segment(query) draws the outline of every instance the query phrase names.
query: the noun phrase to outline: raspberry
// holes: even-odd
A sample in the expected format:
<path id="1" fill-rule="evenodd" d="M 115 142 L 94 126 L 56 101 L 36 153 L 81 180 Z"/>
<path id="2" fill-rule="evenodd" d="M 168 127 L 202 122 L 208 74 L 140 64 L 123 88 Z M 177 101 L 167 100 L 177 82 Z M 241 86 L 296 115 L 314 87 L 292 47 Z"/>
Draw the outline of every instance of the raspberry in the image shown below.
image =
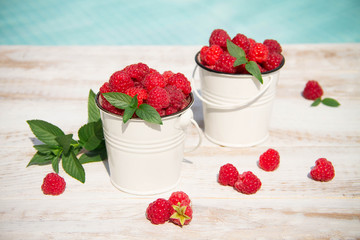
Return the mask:
<path id="1" fill-rule="evenodd" d="M 218 182 L 223 185 L 235 186 L 234 185 L 237 180 L 238 180 L 239 174 L 237 169 L 232 164 L 228 163 L 222 166 L 221 166 L 218 177 Z"/>
<path id="2" fill-rule="evenodd" d="M 62 177 L 55 173 L 50 173 L 48 174 L 47 174 L 43 181 L 43 183 L 41 187 L 42 190 L 45 195 L 59 195 L 63 193 L 65 189 L 66 185 L 66 183 L 64 179 Z"/>
<path id="3" fill-rule="evenodd" d="M 332 163 L 325 158 L 319 158 L 315 163 L 315 167 L 312 168 L 310 172 L 311 177 L 315 180 L 318 181 L 326 182 L 331 180 L 333 179 L 335 175 L 335 171 L 333 166 Z"/>
<path id="4" fill-rule="evenodd" d="M 214 67 L 214 70 L 225 73 L 236 73 L 237 71 L 237 67 L 236 69 L 233 65 L 236 59 L 236 58 L 227 53 L 223 53 L 225 54 L 222 54 L 216 63 Z"/>
<path id="5" fill-rule="evenodd" d="M 281 45 L 275 40 L 271 39 L 268 39 L 264 40 L 263 44 L 268 47 L 268 49 L 270 53 L 275 52 L 280 54 L 282 51 Z"/>
<path id="6" fill-rule="evenodd" d="M 263 67 L 268 71 L 272 70 L 280 66 L 281 63 L 283 59 L 283 56 L 281 54 L 274 52 L 273 52 L 269 54 L 268 59 L 264 62 L 262 64 Z"/>
<path id="7" fill-rule="evenodd" d="M 278 168 L 280 161 L 280 157 L 279 153 L 275 150 L 270 148 L 260 156 L 259 161 L 259 167 L 266 171 L 273 171 Z"/>
<path id="8" fill-rule="evenodd" d="M 221 48 L 226 49 L 227 49 L 227 39 L 231 40 L 230 36 L 228 34 L 225 30 L 221 29 L 215 29 L 211 34 L 209 40 L 209 42 L 210 46 L 215 45 L 219 45 Z"/>
<path id="9" fill-rule="evenodd" d="M 125 91 L 129 88 L 134 86 L 134 83 L 130 76 L 123 70 L 119 71 L 118 71 L 112 74 L 109 81 L 110 85 L 111 88 L 113 92 L 118 92 L 125 93 Z"/>
<path id="10" fill-rule="evenodd" d="M 128 88 L 125 93 L 130 96 L 133 97 L 137 94 L 138 106 L 142 104 L 144 99 L 145 100 L 146 100 L 148 95 L 146 90 L 144 88 L 140 87 L 130 87 L 132 88 Z"/>
<path id="11" fill-rule="evenodd" d="M 191 87 L 190 83 L 186 77 L 181 73 L 177 73 L 173 75 L 168 79 L 168 85 L 172 85 L 177 87 L 178 88 L 182 90 L 186 97 L 187 96 L 189 95 L 191 91 Z"/>
<path id="12" fill-rule="evenodd" d="M 257 42 L 253 39 L 252 38 L 248 38 L 249 44 L 250 44 L 250 48 L 252 48 L 256 43 Z"/>
<path id="13" fill-rule="evenodd" d="M 313 80 L 309 80 L 311 81 L 308 81 L 303 91 L 303 97 L 309 100 L 314 100 L 321 97 L 323 95 L 323 91 L 320 85 L 317 81 Z"/>
<path id="14" fill-rule="evenodd" d="M 180 226 L 187 225 L 191 222 L 193 213 L 193 211 L 190 205 L 184 205 L 180 203 L 176 204 L 178 205 L 173 205 L 173 213 L 170 217 L 170 221 Z"/>
<path id="15" fill-rule="evenodd" d="M 264 44 L 260 43 L 255 43 L 254 46 L 251 47 L 248 54 L 248 60 L 250 61 L 254 61 L 258 63 L 261 63 L 267 60 L 269 54 L 269 50 L 268 49 Z"/>
<path id="16" fill-rule="evenodd" d="M 168 92 L 163 88 L 156 86 L 158 87 L 154 87 L 148 94 L 147 103 L 156 109 L 159 109 L 166 108 L 169 106 L 170 102 L 170 98 Z"/>
<path id="17" fill-rule="evenodd" d="M 144 87 L 148 90 L 146 91 L 150 91 L 154 88 L 158 86 L 162 88 L 164 88 L 166 84 L 164 80 L 164 78 L 160 73 L 155 70 L 154 72 L 150 73 L 149 74 L 145 76 L 143 83 Z"/>
<path id="18" fill-rule="evenodd" d="M 184 101 L 186 97 L 182 90 L 173 85 L 169 85 L 165 87 L 165 88 L 169 95 L 170 99 L 170 106 L 171 106 L 176 109 L 180 109 L 183 104 Z"/>
<path id="19" fill-rule="evenodd" d="M 162 75 L 163 77 L 166 84 L 167 84 L 169 78 L 173 75 L 175 74 L 171 71 L 165 71 L 165 73 L 164 71 Z"/>
<path id="20" fill-rule="evenodd" d="M 250 48 L 250 43 L 248 39 L 245 35 L 241 34 L 237 34 L 232 40 L 232 42 L 241 48 L 246 52 L 244 53 L 248 53 L 248 52 Z"/>
<path id="21" fill-rule="evenodd" d="M 148 219 L 154 224 L 162 224 L 168 221 L 173 212 L 173 208 L 170 202 L 169 201 L 162 198 L 160 198 L 154 201 L 155 202 L 150 203 L 146 210 L 146 214 L 147 218 Z"/>
<path id="22" fill-rule="evenodd" d="M 169 115 L 177 113 L 179 110 L 178 109 L 171 106 L 169 106 L 169 107 L 165 109 L 164 117 L 165 115 Z"/>
<path id="23" fill-rule="evenodd" d="M 140 63 L 136 64 L 133 64 L 128 66 L 124 69 L 133 80 L 136 81 L 141 82 L 144 78 L 149 72 L 149 68 L 146 64 Z"/>
<path id="24" fill-rule="evenodd" d="M 215 64 L 219 58 L 223 53 L 223 52 L 222 48 L 218 45 L 213 45 L 210 47 L 206 47 L 205 50 L 203 46 L 202 51 L 200 51 L 201 57 L 200 55 L 203 64 L 206 65 L 210 66 L 215 65 Z"/>
<path id="25" fill-rule="evenodd" d="M 181 191 L 176 191 L 178 192 L 173 192 L 170 197 L 169 200 L 170 201 L 172 205 L 178 205 L 176 204 L 181 203 L 181 205 L 190 205 L 191 203 L 191 201 L 189 197 L 185 192 Z"/>
<path id="26" fill-rule="evenodd" d="M 237 182 L 236 182 L 234 186 L 236 190 L 244 194 L 253 194 L 257 192 L 261 187 L 261 182 L 259 178 L 250 171 L 248 171 L 240 174 Z"/>

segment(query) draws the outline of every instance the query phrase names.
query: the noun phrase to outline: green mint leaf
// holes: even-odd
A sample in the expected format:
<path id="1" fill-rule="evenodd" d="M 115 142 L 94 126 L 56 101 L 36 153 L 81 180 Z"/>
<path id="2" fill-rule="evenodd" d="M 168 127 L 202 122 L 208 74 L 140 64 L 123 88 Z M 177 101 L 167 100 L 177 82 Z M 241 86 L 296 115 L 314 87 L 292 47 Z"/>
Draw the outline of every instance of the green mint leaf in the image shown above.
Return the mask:
<path id="1" fill-rule="evenodd" d="M 86 149 L 86 150 L 91 151 L 97 148 L 102 142 L 104 138 L 102 127 L 102 123 L 101 120 L 96 121 L 98 122 L 94 122 L 88 123 L 84 125 L 79 129 L 78 134 L 80 144 Z"/>
<path id="2" fill-rule="evenodd" d="M 49 154 L 45 154 L 43 153 L 37 152 L 32 158 L 28 164 L 27 167 L 33 165 L 46 165 L 51 163 L 53 155 Z"/>
<path id="3" fill-rule="evenodd" d="M 130 119 L 131 119 L 136 110 L 136 108 L 128 107 L 127 109 L 126 107 L 124 113 L 123 118 L 123 122 L 125 123 Z"/>
<path id="4" fill-rule="evenodd" d="M 88 102 L 88 122 L 95 122 L 99 120 L 100 118 L 100 112 L 97 106 L 96 107 L 95 99 L 96 95 L 95 94 L 92 90 L 89 91 Z"/>
<path id="5" fill-rule="evenodd" d="M 124 109 L 130 106 L 132 99 L 133 98 L 128 95 L 123 93 L 117 92 L 111 92 L 107 93 L 103 93 L 103 95 L 105 98 L 109 103 L 117 108 L 122 109 Z"/>
<path id="6" fill-rule="evenodd" d="M 58 143 L 55 139 L 56 137 L 65 135 L 63 131 L 61 129 L 54 125 L 45 121 L 41 120 L 28 120 L 27 122 L 29 125 L 33 133 L 39 140 L 48 145 L 58 145 Z"/>
<path id="7" fill-rule="evenodd" d="M 125 108 L 125 109 L 123 117 L 123 122 L 125 123 L 130 119 L 131 119 L 136 110 L 136 109 L 138 105 L 137 95 L 135 95 L 132 99 L 130 103 L 129 107 Z"/>
<path id="8" fill-rule="evenodd" d="M 106 149 L 102 149 L 101 151 L 95 151 L 87 152 L 81 155 L 79 159 L 80 163 L 83 164 L 93 162 L 103 161 L 103 160 L 107 159 L 107 154 Z"/>
<path id="9" fill-rule="evenodd" d="M 54 171 L 54 172 L 59 173 L 59 167 L 60 157 L 61 153 L 60 153 L 52 159 L 52 167 Z"/>
<path id="10" fill-rule="evenodd" d="M 62 166 L 66 173 L 67 173 L 72 177 L 78 180 L 83 183 L 85 182 L 85 172 L 83 167 L 75 155 L 76 154 L 72 151 L 71 151 L 67 154 L 63 154 L 62 161 Z"/>
<path id="11" fill-rule="evenodd" d="M 321 98 L 318 98 L 314 100 L 314 101 L 311 105 L 312 107 L 317 106 L 321 103 Z"/>
<path id="12" fill-rule="evenodd" d="M 324 105 L 332 107 L 336 107 L 340 106 L 340 103 L 336 100 L 332 98 L 325 98 L 321 101 Z"/>
<path id="13" fill-rule="evenodd" d="M 261 84 L 263 84 L 263 81 L 261 73 L 258 66 L 256 62 L 252 61 L 248 61 L 250 62 L 246 63 L 245 67 L 248 72 L 256 78 L 258 79 Z"/>
<path id="14" fill-rule="evenodd" d="M 235 67 L 239 66 L 240 65 L 248 63 L 248 59 L 247 61 L 246 57 L 244 57 L 236 59 L 233 65 Z"/>
<path id="15" fill-rule="evenodd" d="M 152 123 L 158 124 L 162 124 L 162 121 L 160 116 L 156 109 L 151 106 L 147 104 L 141 104 L 136 110 L 136 112 L 137 116 L 146 121 Z"/>
<path id="16" fill-rule="evenodd" d="M 45 154 L 49 154 L 54 153 L 56 156 L 55 152 L 56 152 L 61 148 L 58 146 L 51 146 L 44 144 L 41 144 L 37 145 L 32 146 L 39 152 Z"/>
<path id="17" fill-rule="evenodd" d="M 68 154 L 69 151 L 71 146 L 71 142 L 72 144 L 74 140 L 72 139 L 73 135 L 74 134 L 69 134 L 65 135 L 56 137 L 56 140 L 61 147 L 63 148 L 63 152 L 64 154 Z"/>
<path id="18" fill-rule="evenodd" d="M 245 58 L 246 60 L 246 55 L 243 49 L 232 42 L 231 40 L 227 39 L 227 46 L 228 52 L 229 52 L 231 56 L 235 57 L 236 59 L 240 59 Z"/>

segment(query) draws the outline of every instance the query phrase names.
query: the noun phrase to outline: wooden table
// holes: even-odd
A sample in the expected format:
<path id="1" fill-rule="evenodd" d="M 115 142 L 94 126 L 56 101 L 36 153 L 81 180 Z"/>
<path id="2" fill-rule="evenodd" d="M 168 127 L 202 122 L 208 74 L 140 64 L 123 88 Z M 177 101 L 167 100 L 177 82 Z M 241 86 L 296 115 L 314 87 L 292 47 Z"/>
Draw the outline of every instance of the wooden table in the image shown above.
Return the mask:
<path id="1" fill-rule="evenodd" d="M 82 46 L 60 47 L 34 46 L 0 46 L 0 106 L 1 114 L 0 137 L 0 239 L 209 239 L 360 239 L 360 44 L 321 44 L 317 45 L 284 45 L 285 65 L 281 72 L 271 121 L 270 138 L 259 146 L 248 148 L 230 148 L 217 146 L 205 139 L 198 150 L 185 155 L 181 181 L 174 191 L 181 190 L 187 192 L 193 201 L 194 216 L 190 225 L 181 228 L 172 224 L 152 225 L 145 217 L 145 211 L 149 203 L 160 197 L 168 198 L 172 192 L 150 196 L 136 196 L 119 191 L 110 183 L 106 165 L 102 162 L 85 164 L 86 183 L 82 184 L 60 170 L 67 183 L 66 191 L 61 196 L 48 196 L 43 194 L 40 187 L 46 174 L 52 171 L 51 165 L 25 167 L 35 152 L 32 146 L 36 141 L 25 120 L 41 119 L 57 125 L 67 133 L 75 133 L 87 120 L 87 97 L 90 88 L 97 92 L 100 86 L 113 72 L 133 63 L 143 62 L 160 71 L 170 70 L 183 73 L 190 78 L 195 65 L 194 56 L 201 46 Z M 229 187 L 222 186 L 216 182 L 219 167 L 227 163 L 233 163 L 240 172 L 253 171 L 263 182 L 261 190 L 253 195 L 244 195 Z M 310 107 L 311 102 L 302 98 L 301 93 L 307 81 L 313 79 L 318 80 L 324 89 L 325 97 L 334 97 L 342 104 L 338 109 L 324 106 Z M 323 156 L 334 164 L 336 177 L 331 182 L 317 182 L 309 178 L 308 174 L 315 161 Z M 270 147 L 279 151 L 281 158 L 280 168 L 273 172 L 265 172 L 257 166 L 258 157 Z M 197 123 L 203 128 L 201 102 L 196 98 L 193 109 Z M 196 130 L 192 127 L 188 132 L 187 145 L 194 145 L 197 140 Z"/>

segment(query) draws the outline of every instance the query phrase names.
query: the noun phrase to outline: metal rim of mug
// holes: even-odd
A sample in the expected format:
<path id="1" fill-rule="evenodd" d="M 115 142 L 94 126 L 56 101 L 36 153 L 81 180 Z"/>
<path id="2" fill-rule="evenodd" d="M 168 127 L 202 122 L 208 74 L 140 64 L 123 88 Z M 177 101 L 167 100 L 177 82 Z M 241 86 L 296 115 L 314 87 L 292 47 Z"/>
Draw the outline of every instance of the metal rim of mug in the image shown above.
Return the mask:
<path id="1" fill-rule="evenodd" d="M 195 56 L 195 62 L 202 68 L 208 71 L 221 74 L 228 75 L 234 75 L 234 76 L 238 75 L 242 76 L 249 75 L 251 74 L 241 73 L 227 73 L 221 72 L 208 68 L 201 63 L 200 60 L 200 50 Z M 281 54 L 280 54 L 283 58 L 282 62 L 281 63 L 278 67 L 269 71 L 267 71 L 260 74 L 264 75 L 262 74 L 268 74 L 276 71 L 280 69 L 284 66 L 285 62 L 285 57 Z"/>
<path id="2" fill-rule="evenodd" d="M 190 101 L 188 105 L 183 109 L 175 113 L 161 117 L 161 119 L 165 120 L 171 118 L 178 116 L 179 116 L 193 105 L 194 101 L 194 97 L 192 91 L 189 95 L 190 99 Z M 107 110 L 102 107 L 99 101 L 100 93 L 99 91 L 96 95 L 95 100 L 95 102 L 98 108 L 102 110 L 104 112 L 110 115 L 118 118 L 120 119 L 124 118 L 120 115 L 118 115 Z M 128 121 L 144 121 L 143 119 L 137 118 L 132 118 Z"/>

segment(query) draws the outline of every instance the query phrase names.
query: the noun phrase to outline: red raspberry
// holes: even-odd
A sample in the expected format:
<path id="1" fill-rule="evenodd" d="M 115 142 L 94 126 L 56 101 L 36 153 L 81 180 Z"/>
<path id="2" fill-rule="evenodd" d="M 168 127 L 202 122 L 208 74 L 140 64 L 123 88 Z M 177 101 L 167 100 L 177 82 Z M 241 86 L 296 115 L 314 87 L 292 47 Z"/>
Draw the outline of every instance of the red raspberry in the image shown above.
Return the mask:
<path id="1" fill-rule="evenodd" d="M 269 71 L 274 69 L 280 66 L 281 63 L 283 59 L 283 56 L 281 54 L 274 52 L 272 53 L 270 53 L 267 60 L 266 61 L 262 63 L 262 65 L 266 71 Z"/>
<path id="2" fill-rule="evenodd" d="M 64 179 L 62 177 L 55 173 L 50 173 L 48 174 L 47 174 L 43 181 L 43 183 L 41 187 L 42 190 L 45 195 L 59 195 L 63 193 L 65 189 L 66 185 L 66 183 Z"/>
<path id="3" fill-rule="evenodd" d="M 176 109 L 180 109 L 183 104 L 184 101 L 186 97 L 182 90 L 173 85 L 169 85 L 165 87 L 165 88 L 169 95 L 170 99 L 170 106 L 171 106 Z"/>
<path id="4" fill-rule="evenodd" d="M 225 73 L 236 73 L 237 71 L 237 67 L 236 69 L 233 65 L 236 59 L 236 58 L 227 53 L 223 53 L 225 54 L 222 54 L 216 63 L 214 67 L 214 70 Z"/>
<path id="5" fill-rule="evenodd" d="M 255 43 L 255 45 L 254 46 L 250 48 L 248 55 L 248 60 L 250 61 L 254 61 L 258 63 L 261 63 L 267 60 L 269 54 L 269 50 L 268 49 L 264 44 L 260 43 Z"/>
<path id="6" fill-rule="evenodd" d="M 303 97 L 309 100 L 314 100 L 321 97 L 323 95 L 323 91 L 320 85 L 317 81 L 313 80 L 309 80 L 311 81 L 308 81 L 303 91 Z"/>
<path id="7" fill-rule="evenodd" d="M 168 221 L 173 212 L 173 208 L 170 202 L 169 201 L 162 198 L 160 198 L 154 201 L 155 202 L 150 203 L 146 210 L 146 213 L 147 219 L 151 221 L 151 223 L 156 224 L 162 224 Z"/>
<path id="8" fill-rule="evenodd" d="M 240 174 L 237 182 L 236 182 L 234 186 L 236 190 L 242 193 L 247 194 L 253 194 L 257 192 L 261 187 L 261 182 L 259 178 L 250 171 L 248 171 Z"/>
<path id="9" fill-rule="evenodd" d="M 190 205 L 191 203 L 191 201 L 189 197 L 185 192 L 181 191 L 176 191 L 178 192 L 173 192 L 170 197 L 169 200 L 170 201 L 172 205 L 178 205 L 176 204 L 181 203 L 181 205 Z"/>
<path id="10" fill-rule="evenodd" d="M 203 47 L 201 51 L 200 51 L 202 63 L 207 66 L 210 66 L 215 65 L 215 64 L 219 58 L 223 53 L 223 52 L 222 48 L 218 45 L 213 45 L 210 47 Z"/>
<path id="11" fill-rule="evenodd" d="M 319 158 L 315 163 L 315 167 L 312 168 L 310 172 L 311 177 L 315 180 L 318 181 L 326 182 L 331 180 L 333 179 L 335 175 L 335 171 L 333 166 L 332 163 L 325 158 Z"/>
<path id="12" fill-rule="evenodd" d="M 178 88 L 182 90 L 186 97 L 187 96 L 189 95 L 191 91 L 191 87 L 190 83 L 186 77 L 181 73 L 177 73 L 173 75 L 168 79 L 168 85 L 172 85 L 177 87 Z"/>
<path id="13" fill-rule="evenodd" d="M 218 182 L 223 185 L 235 186 L 234 185 L 237 180 L 238 180 L 239 174 L 237 169 L 232 164 L 228 163 L 222 166 L 221 166 L 218 177 Z"/>
<path id="14" fill-rule="evenodd" d="M 171 106 L 169 106 L 169 107 L 165 109 L 165 113 L 164 116 L 167 115 L 169 115 L 177 113 L 179 110 L 178 109 Z"/>
<path id="15" fill-rule="evenodd" d="M 279 153 L 275 150 L 270 148 L 260 156 L 259 161 L 259 167 L 266 171 L 273 171 L 278 168 L 280 161 L 280 157 Z"/>
<path id="16" fill-rule="evenodd" d="M 248 38 L 250 44 L 250 48 L 252 48 L 256 43 L 257 42 L 253 39 L 251 38 Z"/>
<path id="17" fill-rule="evenodd" d="M 103 108 L 108 111 L 118 115 L 123 115 L 124 110 L 119 109 L 110 104 L 105 98 L 102 94 L 103 93 L 111 92 L 111 88 L 109 83 L 107 82 L 105 82 L 100 89 L 101 96 L 101 100 L 100 103 Z"/>
<path id="18" fill-rule="evenodd" d="M 154 88 L 158 86 L 162 88 L 164 88 L 166 84 L 164 78 L 159 72 L 155 71 L 156 72 L 149 73 L 149 74 L 145 76 L 143 83 L 144 87 L 148 90 L 146 91 L 150 91 Z"/>
<path id="19" fill-rule="evenodd" d="M 170 221 L 180 226 L 187 225 L 191 222 L 193 213 L 193 211 L 190 205 L 185 205 L 178 203 L 177 205 L 173 205 L 173 213 L 170 217 Z"/>
<path id="20" fill-rule="evenodd" d="M 227 49 L 227 39 L 231 40 L 230 36 L 228 34 L 225 30 L 221 29 L 215 29 L 211 34 L 209 40 L 209 42 L 210 46 L 215 45 L 219 45 L 221 48 L 226 49 Z"/>
<path id="21" fill-rule="evenodd" d="M 167 84 L 169 78 L 173 75 L 175 74 L 171 71 L 165 71 L 165 73 L 164 71 L 162 75 L 163 77 L 166 84 Z"/>
<path id="22" fill-rule="evenodd" d="M 130 87 L 132 88 L 128 88 L 125 93 L 130 96 L 133 97 L 137 94 L 138 106 L 142 104 L 144 99 L 145 100 L 146 100 L 148 95 L 146 90 L 144 88 L 140 87 Z"/>
<path id="23" fill-rule="evenodd" d="M 144 78 L 149 72 L 149 68 L 146 64 L 142 63 L 137 63 L 139 64 L 133 64 L 128 66 L 124 69 L 133 80 L 136 81 L 141 82 Z"/>
<path id="24" fill-rule="evenodd" d="M 134 86 L 134 83 L 130 76 L 123 70 L 119 71 L 118 71 L 112 74 L 109 81 L 110 85 L 111 88 L 113 92 L 118 92 L 125 93 L 125 91 L 129 88 Z"/>
<path id="25" fill-rule="evenodd" d="M 250 43 L 248 39 L 245 35 L 241 34 L 237 34 L 232 40 L 232 42 L 244 50 L 245 53 L 249 53 L 248 52 L 250 48 Z"/>
<path id="26" fill-rule="evenodd" d="M 168 92 L 163 88 L 156 86 L 148 93 L 147 103 L 156 109 L 159 109 L 166 108 L 169 106 L 170 102 L 170 98 Z"/>
<path id="27" fill-rule="evenodd" d="M 282 51 L 281 45 L 275 40 L 271 39 L 268 39 L 264 40 L 263 44 L 268 47 L 268 49 L 270 53 L 275 52 L 280 54 Z"/>

